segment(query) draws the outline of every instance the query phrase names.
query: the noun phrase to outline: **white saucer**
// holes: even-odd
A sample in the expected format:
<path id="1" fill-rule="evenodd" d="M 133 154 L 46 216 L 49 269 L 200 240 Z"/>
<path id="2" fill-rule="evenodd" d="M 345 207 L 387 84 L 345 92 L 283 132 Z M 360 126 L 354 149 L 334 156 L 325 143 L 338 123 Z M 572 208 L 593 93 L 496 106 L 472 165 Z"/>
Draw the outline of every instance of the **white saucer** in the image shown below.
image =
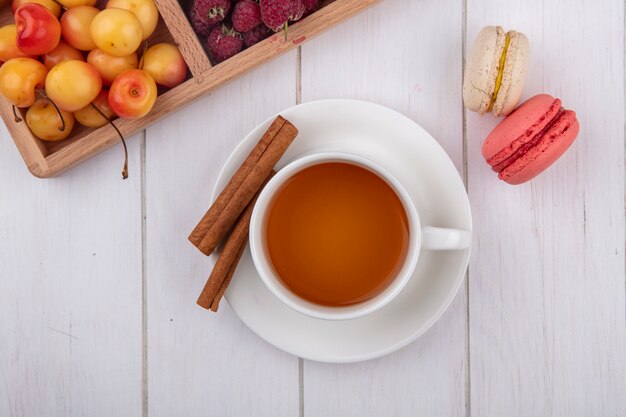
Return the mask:
<path id="1" fill-rule="evenodd" d="M 228 302 L 239 317 L 252 331 L 271 344 L 294 355 L 308 359 L 327 362 L 355 362 L 379 357 L 404 347 L 429 329 L 447 309 L 461 286 L 469 260 L 469 249 L 454 251 L 422 251 L 414 274 L 402 293 L 382 309 L 367 316 L 345 321 L 329 321 L 311 318 L 296 312 L 282 303 L 265 287 L 254 266 L 248 248 L 242 258 L 226 294 Z M 277 169 L 305 154 L 321 150 L 344 151 L 362 155 L 380 164 L 401 181 L 412 196 L 424 225 L 471 230 L 471 217 L 469 204 L 463 183 L 454 165 L 440 145 L 419 125 L 399 113 L 376 104 L 352 100 L 334 99 L 307 103 L 293 107 L 280 113 L 299 129 L 299 135 L 279 163 Z M 233 152 L 220 172 L 212 198 L 222 189 L 274 118 L 272 117 L 253 130 Z"/>

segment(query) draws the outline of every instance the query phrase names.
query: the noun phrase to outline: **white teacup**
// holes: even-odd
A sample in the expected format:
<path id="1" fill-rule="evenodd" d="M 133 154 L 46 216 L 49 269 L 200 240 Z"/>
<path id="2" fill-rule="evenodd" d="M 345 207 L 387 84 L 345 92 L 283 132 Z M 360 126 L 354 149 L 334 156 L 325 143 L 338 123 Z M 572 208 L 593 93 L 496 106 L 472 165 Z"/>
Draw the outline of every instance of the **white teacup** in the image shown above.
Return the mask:
<path id="1" fill-rule="evenodd" d="M 275 296 L 288 306 L 301 313 L 315 318 L 331 320 L 342 320 L 355 318 L 369 314 L 383 307 L 400 293 L 412 276 L 421 250 L 451 250 L 467 248 L 471 240 L 471 232 L 464 230 L 434 227 L 422 225 L 415 205 L 410 195 L 397 179 L 381 166 L 366 158 L 353 154 L 341 152 L 321 152 L 302 157 L 292 162 L 279 171 L 267 184 L 257 200 L 252 216 L 250 228 L 250 244 L 253 261 L 264 283 Z M 335 307 L 320 305 L 304 299 L 290 291 L 281 281 L 275 271 L 267 251 L 266 238 L 266 229 L 267 211 L 275 194 L 287 180 L 300 171 L 311 166 L 329 162 L 340 162 L 353 164 L 369 170 L 385 180 L 397 194 L 404 207 L 409 223 L 409 243 L 405 261 L 395 278 L 380 294 L 368 300 L 356 304 Z"/>

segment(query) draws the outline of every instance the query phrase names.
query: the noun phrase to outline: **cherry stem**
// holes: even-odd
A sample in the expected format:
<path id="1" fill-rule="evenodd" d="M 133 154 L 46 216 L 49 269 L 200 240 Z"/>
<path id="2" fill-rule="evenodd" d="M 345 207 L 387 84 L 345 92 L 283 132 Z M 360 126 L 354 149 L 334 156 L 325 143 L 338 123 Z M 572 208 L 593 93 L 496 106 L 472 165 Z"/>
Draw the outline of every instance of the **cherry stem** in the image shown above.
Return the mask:
<path id="1" fill-rule="evenodd" d="M 17 123 L 21 122 L 22 120 L 21 116 L 20 118 L 17 112 L 17 107 L 14 105 L 12 105 L 12 108 L 14 117 L 14 121 Z"/>
<path id="2" fill-rule="evenodd" d="M 44 90 L 36 90 L 37 93 L 52 104 L 57 112 L 61 120 L 61 126 L 59 129 L 60 131 L 64 131 L 66 127 L 65 121 L 61 111 L 53 100 L 48 97 Z"/>
<path id="3" fill-rule="evenodd" d="M 121 140 L 123 146 L 124 152 L 124 163 L 122 173 L 123 180 L 128 178 L 128 151 L 126 143 L 124 138 L 122 134 L 116 125 L 93 103 L 90 103 L 91 107 L 99 113 L 102 117 L 106 119 L 109 124 L 113 127 L 119 136 Z"/>

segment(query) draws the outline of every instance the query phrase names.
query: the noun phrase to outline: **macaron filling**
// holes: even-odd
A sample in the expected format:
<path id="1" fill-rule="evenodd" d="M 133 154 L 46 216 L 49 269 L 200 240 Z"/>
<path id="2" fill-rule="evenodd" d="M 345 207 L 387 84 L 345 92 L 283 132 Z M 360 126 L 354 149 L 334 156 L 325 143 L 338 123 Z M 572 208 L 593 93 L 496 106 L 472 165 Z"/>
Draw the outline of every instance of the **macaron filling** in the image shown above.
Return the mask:
<path id="1" fill-rule="evenodd" d="M 561 106 L 561 101 L 553 98 L 546 111 L 541 114 L 534 122 L 514 139 L 507 140 L 508 145 L 502 147 L 494 148 L 491 138 L 489 136 L 483 146 L 483 154 L 486 160 L 492 167 L 500 164 L 507 159 L 526 143 L 532 140 L 538 132 L 542 131 L 549 122 L 555 118 Z M 510 119 L 506 118 L 504 124 Z"/>
<path id="2" fill-rule="evenodd" d="M 561 106 L 555 116 L 546 124 L 544 128 L 534 135 L 531 140 L 523 144 L 507 158 L 492 167 L 493 171 L 500 173 L 507 168 L 537 145 L 544 137 L 549 130 L 558 122 L 563 115 L 565 110 L 565 109 Z M 569 128 L 569 124 L 565 124 L 563 130 L 558 134 L 561 134 Z"/>
<path id="3" fill-rule="evenodd" d="M 498 68 L 498 74 L 497 74 L 495 86 L 487 112 L 491 112 L 496 101 L 498 93 L 500 89 L 504 72 L 506 58 L 508 49 L 510 42 L 510 34 L 507 32 L 505 36 L 505 43 L 503 51 L 499 61 Z"/>

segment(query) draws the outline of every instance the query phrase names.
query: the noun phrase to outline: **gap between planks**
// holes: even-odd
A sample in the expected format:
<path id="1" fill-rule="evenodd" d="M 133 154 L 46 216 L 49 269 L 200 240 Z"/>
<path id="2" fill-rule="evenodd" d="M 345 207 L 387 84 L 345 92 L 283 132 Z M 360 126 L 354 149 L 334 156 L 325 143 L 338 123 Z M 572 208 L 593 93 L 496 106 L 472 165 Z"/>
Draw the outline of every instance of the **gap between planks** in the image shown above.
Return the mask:
<path id="1" fill-rule="evenodd" d="M 624 103 L 626 104 L 626 12 L 626 7 L 623 7 L 623 23 L 624 27 L 623 40 L 624 54 L 623 67 L 624 89 Z M 624 160 L 626 163 L 626 106 L 625 104 L 624 111 Z M 624 288 L 626 292 L 626 232 L 624 236 L 625 246 L 624 253 L 625 257 L 624 272 Z M 624 186 L 625 184 L 624 193 L 624 206 L 626 210 L 626 169 L 624 172 Z M 624 313 L 626 317 L 626 305 Z"/>
<path id="2" fill-rule="evenodd" d="M 469 283 L 470 275 L 468 266 L 465 276 L 465 287 L 466 305 L 465 314 L 466 324 L 465 328 L 466 334 L 466 359 L 465 386 L 465 399 L 466 417 L 471 417 L 472 412 L 471 407 L 471 358 L 470 349 L 471 345 L 470 340 L 470 288 Z M 467 110 L 464 105 L 463 100 L 461 100 L 462 120 L 462 138 L 463 180 L 466 190 L 469 196 L 468 165 L 467 121 Z M 461 28 L 461 54 L 461 92 L 463 88 L 463 82 L 466 62 L 467 36 L 467 0 L 461 0 L 462 11 Z"/>
<path id="3" fill-rule="evenodd" d="M 302 100 L 302 50 L 300 45 L 296 49 L 295 81 L 295 89 L 296 93 L 295 100 L 297 105 L 301 104 Z M 298 373 L 299 417 L 304 417 L 304 360 L 300 356 L 298 359 Z"/>
<path id="4" fill-rule="evenodd" d="M 148 323 L 147 310 L 147 284 L 146 261 L 147 250 L 146 249 L 147 224 L 146 217 L 146 137 L 147 133 L 145 129 L 141 131 L 140 146 L 140 183 L 141 205 L 141 310 L 142 332 L 142 342 L 141 363 L 142 367 L 141 374 L 141 403 L 142 417 L 148 417 L 148 370 L 147 327 Z"/>

